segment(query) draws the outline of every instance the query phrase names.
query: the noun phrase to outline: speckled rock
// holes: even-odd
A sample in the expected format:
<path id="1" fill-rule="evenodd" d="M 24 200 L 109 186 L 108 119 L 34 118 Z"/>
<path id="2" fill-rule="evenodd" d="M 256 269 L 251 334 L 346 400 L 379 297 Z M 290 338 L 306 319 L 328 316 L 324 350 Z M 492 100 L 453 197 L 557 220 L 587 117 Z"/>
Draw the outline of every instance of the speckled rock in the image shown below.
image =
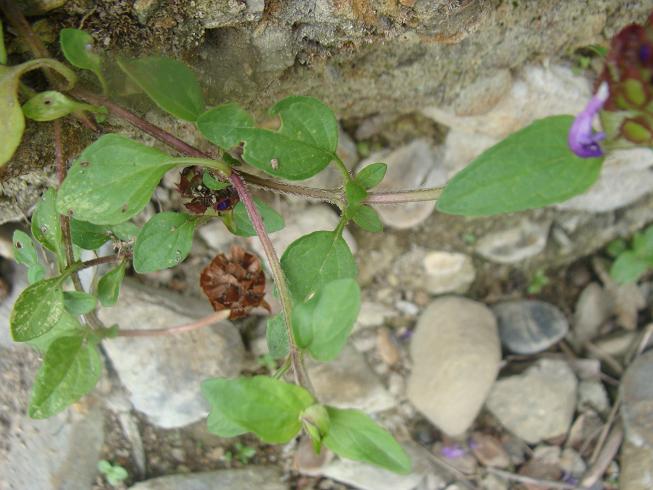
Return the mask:
<path id="1" fill-rule="evenodd" d="M 497 317 L 502 344 L 511 351 L 518 354 L 534 354 L 545 350 L 559 341 L 568 333 L 569 325 L 564 315 L 556 306 L 537 300 L 517 300 L 499 303 L 493 306 L 493 310 Z"/>
<path id="2" fill-rule="evenodd" d="M 653 448 L 647 447 L 639 447 L 627 441 L 622 446 L 620 462 L 621 466 L 621 472 L 619 480 L 619 490 L 650 490 L 653 486 Z"/>
<path id="3" fill-rule="evenodd" d="M 566 433 L 571 423 L 576 404 L 577 380 L 573 372 L 564 361 L 547 359 L 541 359 L 522 374 L 504 378 L 496 382 L 487 401 L 487 407 L 492 414 L 497 417 L 502 425 L 529 444 L 536 444 L 542 440 L 552 438 Z"/>
<path id="4" fill-rule="evenodd" d="M 523 220 L 518 226 L 491 233 L 480 238 L 475 247 L 477 252 L 485 258 L 491 261 L 503 264 L 512 264 L 520 262 L 539 254 L 543 251 L 546 245 L 548 232 L 550 226 L 550 222 L 542 222 L 538 223 L 528 220 Z"/>
<path id="5" fill-rule="evenodd" d="M 96 407 L 82 413 L 70 409 L 54 417 L 43 420 L 33 420 L 25 416 L 15 421 L 9 439 L 9 452 L 6 460 L 0 463 L 0 487 L 7 490 L 37 489 L 42 490 L 88 490 L 95 480 L 97 463 L 99 459 L 104 437 L 104 423 L 101 410 Z"/>
<path id="6" fill-rule="evenodd" d="M 321 402 L 341 408 L 356 408 L 370 413 L 386 410 L 395 406 L 398 401 L 386 390 L 381 382 L 368 365 L 362 355 L 350 346 L 346 346 L 336 360 L 326 363 L 308 363 L 308 373 L 317 395 Z"/>
<path id="7" fill-rule="evenodd" d="M 621 382 L 622 403 L 621 412 L 623 418 L 626 437 L 634 444 L 638 446 L 647 446 L 653 449 L 653 385 L 651 381 L 653 377 L 653 351 L 648 351 L 637 358 L 628 368 Z"/>
<path id="8" fill-rule="evenodd" d="M 282 481 L 282 476 L 280 468 L 265 466 L 254 466 L 250 465 L 240 469 L 230 469 L 198 473 L 191 473 L 165 476 L 138 483 L 130 487 L 130 490 L 234 490 L 238 489 L 277 490 L 289 490 L 288 484 Z"/>
<path id="9" fill-rule="evenodd" d="M 115 338 L 103 344 L 114 368 L 123 384 L 131 393 L 131 401 L 135 409 L 144 413 L 153 424 L 165 428 L 180 427 L 199 420 L 208 413 L 208 407 L 200 392 L 199 385 L 205 379 L 211 377 L 233 377 L 239 374 L 243 363 L 244 347 L 237 329 L 227 320 L 214 326 L 175 336 L 130 338 Z M 115 307 L 101 310 L 100 317 L 107 325 L 117 324 L 126 329 L 162 328 L 187 323 L 212 313 L 208 303 L 192 298 L 183 297 L 167 291 L 143 287 L 134 281 L 126 280 L 121 289 L 120 299 Z"/>
<path id="10" fill-rule="evenodd" d="M 408 381 L 407 398 L 433 423 L 450 436 L 461 434 L 470 426 L 484 402 L 497 375 L 501 356 L 496 321 L 490 310 L 481 304 L 464 298 L 450 296 L 438 299 L 431 303 L 420 316 L 411 341 L 410 350 L 413 362 L 413 368 Z"/>

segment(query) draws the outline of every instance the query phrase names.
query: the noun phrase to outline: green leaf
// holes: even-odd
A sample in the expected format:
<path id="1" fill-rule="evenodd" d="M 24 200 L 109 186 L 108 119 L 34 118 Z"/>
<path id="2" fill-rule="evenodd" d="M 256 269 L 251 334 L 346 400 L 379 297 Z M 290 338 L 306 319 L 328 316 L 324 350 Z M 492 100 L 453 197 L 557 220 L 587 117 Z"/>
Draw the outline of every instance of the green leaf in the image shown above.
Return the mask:
<path id="1" fill-rule="evenodd" d="M 94 47 L 94 39 L 87 33 L 81 30 L 72 28 L 65 28 L 60 31 L 60 45 L 65 58 L 75 67 L 91 71 L 97 76 L 101 83 L 104 91 L 106 91 L 106 83 L 101 70 L 101 59 Z"/>
<path id="2" fill-rule="evenodd" d="M 135 83 L 163 110 L 180 119 L 195 121 L 205 109 L 205 101 L 198 81 L 194 74 L 185 64 L 173 59 L 152 56 L 133 60 L 120 59 L 117 64 L 128 76 Z"/>
<path id="3" fill-rule="evenodd" d="M 374 163 L 363 168 L 355 177 L 355 181 L 364 188 L 368 190 L 380 184 L 385 176 L 387 169 L 387 164 L 383 163 Z"/>
<path id="4" fill-rule="evenodd" d="M 4 66 L 7 62 L 7 55 L 5 46 L 4 41 L 4 35 L 3 24 L 1 20 L 0 23 L 0 64 Z"/>
<path id="5" fill-rule="evenodd" d="M 232 185 L 228 182 L 223 182 L 216 179 L 209 171 L 205 170 L 203 174 L 203 184 L 208 188 L 212 190 L 221 190 L 226 188 Z"/>
<path id="6" fill-rule="evenodd" d="M 243 202 L 239 201 L 233 209 L 233 221 L 230 230 L 233 234 L 240 236 L 256 236 L 256 232 L 253 226 Z M 285 224 L 283 217 L 273 209 L 258 199 L 254 197 L 254 203 L 262 218 L 267 233 L 273 233 L 284 228 Z"/>
<path id="7" fill-rule="evenodd" d="M 106 226 L 102 225 L 98 225 L 84 221 L 73 219 L 70 220 L 71 236 L 72 242 L 83 249 L 88 250 L 96 250 L 99 248 L 110 239 L 109 233 L 110 229 Z"/>
<path id="8" fill-rule="evenodd" d="M 269 110 L 272 115 L 278 115 L 281 120 L 281 126 L 278 131 L 256 128 L 250 115 L 233 103 L 221 105 L 202 114 L 197 121 L 198 128 L 209 141 L 226 150 L 233 148 L 244 142 L 243 160 L 271 175 L 291 180 L 300 180 L 309 178 L 321 171 L 334 159 L 338 140 L 338 124 L 333 112 L 319 100 L 310 97 L 292 96 L 282 100 Z"/>
<path id="9" fill-rule="evenodd" d="M 96 306 L 97 301 L 95 297 L 87 293 L 79 291 L 64 291 L 64 306 L 67 311 L 74 315 L 82 315 L 94 310 Z"/>
<path id="10" fill-rule="evenodd" d="M 375 422 L 367 415 L 357 410 L 344 410 L 331 407 L 327 407 L 330 421 L 330 429 L 323 441 L 326 446 L 339 456 L 376 465 L 397 473 L 406 474 L 411 471 L 411 460 L 404 450 L 389 433 Z"/>
<path id="11" fill-rule="evenodd" d="M 21 76 L 29 71 L 44 67 L 53 69 L 64 76 L 68 82 L 68 89 L 72 88 L 76 80 L 74 73 L 63 64 L 53 59 L 34 59 L 18 65 L 9 67 L 0 64 L 0 115 L 0 135 L 2 135 L 2 144 L 0 144 L 0 168 L 9 161 L 20 143 L 25 125 L 24 116 L 17 95 Z"/>
<path id="12" fill-rule="evenodd" d="M 106 108 L 91 105 L 78 102 L 57 91 L 46 91 L 37 94 L 28 101 L 21 107 L 26 118 L 41 122 L 45 122 L 50 121 L 64 117 L 72 113 L 86 111 L 95 113 L 106 114 L 107 112 Z"/>
<path id="13" fill-rule="evenodd" d="M 62 277 L 56 277 L 37 282 L 27 287 L 18 297 L 10 316 L 10 325 L 12 337 L 16 342 L 24 342 L 43 335 L 53 328 L 61 316 L 64 310 L 63 292 L 61 288 Z"/>
<path id="14" fill-rule="evenodd" d="M 267 321 L 266 337 L 269 353 L 272 358 L 277 359 L 287 356 L 289 352 L 289 344 L 287 331 L 284 319 L 280 313 L 271 317 Z"/>
<path id="15" fill-rule="evenodd" d="M 653 226 L 649 226 L 647 229 L 640 233 L 636 233 L 633 239 L 633 252 L 639 257 L 645 259 L 649 261 L 653 261 Z"/>
<path id="16" fill-rule="evenodd" d="M 159 181 L 166 172 L 175 167 L 176 163 L 170 163 L 170 157 L 162 152 L 115 134 L 109 134 L 103 136 L 84 150 L 70 170 L 58 193 L 57 202 L 57 210 L 62 214 L 72 215 L 77 219 L 97 224 L 117 224 L 128 220 L 142 210 L 149 201 Z"/>
<path id="17" fill-rule="evenodd" d="M 40 262 L 32 239 L 27 234 L 20 230 L 15 230 L 12 239 L 14 256 L 17 263 L 27 266 L 28 283 L 32 284 L 39 281 L 45 277 L 45 269 Z"/>
<path id="18" fill-rule="evenodd" d="M 212 408 L 207 419 L 207 427 L 210 432 L 224 438 L 229 438 L 238 436 L 247 433 L 248 430 L 238 425 L 223 414 L 216 405 L 212 405 Z"/>
<path id="19" fill-rule="evenodd" d="M 145 224 L 137 237 L 133 253 L 133 266 L 135 271 L 139 273 L 146 273 L 174 267 L 183 261 L 187 256 L 191 249 L 194 230 L 197 221 L 195 217 L 186 214 L 171 212 L 163 212 L 155 215 Z"/>
<path id="20" fill-rule="evenodd" d="M 364 200 L 367 196 L 367 191 L 359 184 L 355 181 L 348 181 L 345 186 L 345 194 L 347 201 L 348 208 L 353 209 L 358 206 L 360 202 Z"/>
<path id="21" fill-rule="evenodd" d="M 110 227 L 111 232 L 116 236 L 119 240 L 127 242 L 135 240 L 137 236 L 140 232 L 140 228 L 132 222 L 124 222 Z"/>
<path id="22" fill-rule="evenodd" d="M 379 232 L 383 231 L 383 225 L 376 210 L 366 205 L 361 205 L 354 209 L 352 216 L 353 221 L 364 230 L 372 232 Z"/>
<path id="23" fill-rule="evenodd" d="M 65 264 L 65 256 L 62 231 L 61 227 L 60 216 L 56 209 L 56 191 L 53 189 L 48 189 L 43 195 L 41 199 L 38 203 L 32 216 L 31 225 L 32 235 L 47 249 L 55 253 L 59 264 L 62 266 Z"/>
<path id="24" fill-rule="evenodd" d="M 444 213 L 468 216 L 486 216 L 542 207 L 564 201 L 589 189 L 598 177 L 604 158 L 582 159 L 572 153 L 567 144 L 567 135 L 574 118 L 570 116 L 551 116 L 537 121 L 510 136 L 483 153 L 449 182 L 437 204 L 437 208 Z"/>
<path id="25" fill-rule="evenodd" d="M 317 231 L 299 238 L 288 247 L 281 258 L 281 265 L 286 276 L 291 293 L 298 303 L 304 303 L 312 294 L 321 289 L 328 283 L 337 279 L 350 278 L 355 278 L 357 274 L 356 262 L 345 240 L 334 232 L 324 231 Z"/>
<path id="26" fill-rule="evenodd" d="M 120 287 L 125 275 L 126 266 L 126 262 L 123 262 L 102 276 L 99 281 L 97 287 L 97 296 L 101 304 L 105 307 L 109 307 L 115 305 L 119 297 Z"/>
<path id="27" fill-rule="evenodd" d="M 610 272 L 611 277 L 620 284 L 623 284 L 637 281 L 647 270 L 649 268 L 649 264 L 646 259 L 640 257 L 632 251 L 625 251 L 619 255 L 611 267 Z"/>
<path id="28" fill-rule="evenodd" d="M 299 346 L 307 349 L 313 358 L 320 361 L 329 361 L 335 359 L 341 352 L 354 325 L 360 309 L 360 288 L 354 279 L 347 278 L 333 281 L 327 284 L 321 289 L 307 302 L 296 306 L 293 310 L 293 327 L 296 340 Z"/>
<path id="29" fill-rule="evenodd" d="M 47 351 L 50 345 L 58 338 L 62 337 L 79 336 L 83 335 L 84 330 L 77 318 L 66 311 L 64 311 L 54 327 L 45 334 L 28 341 L 26 343 L 43 353 Z"/>
<path id="30" fill-rule="evenodd" d="M 612 241 L 607 245 L 606 250 L 608 254 L 612 257 L 616 257 L 628 249 L 626 241 L 620 238 L 619 238 Z"/>
<path id="31" fill-rule="evenodd" d="M 62 411 L 88 393 L 94 388 L 101 374 L 101 362 L 96 345 L 87 343 L 82 336 L 61 337 L 52 343 L 45 354 L 42 366 L 36 376 L 29 408 L 29 414 L 31 418 L 40 419 L 50 417 Z"/>
<path id="32" fill-rule="evenodd" d="M 217 410 L 232 428 L 238 427 L 254 433 L 263 441 L 269 443 L 286 443 L 297 435 L 301 427 L 300 415 L 302 411 L 315 403 L 312 397 L 304 388 L 265 376 L 257 376 L 249 378 L 225 379 L 210 379 L 202 382 L 202 393 L 212 406 L 212 411 Z"/>

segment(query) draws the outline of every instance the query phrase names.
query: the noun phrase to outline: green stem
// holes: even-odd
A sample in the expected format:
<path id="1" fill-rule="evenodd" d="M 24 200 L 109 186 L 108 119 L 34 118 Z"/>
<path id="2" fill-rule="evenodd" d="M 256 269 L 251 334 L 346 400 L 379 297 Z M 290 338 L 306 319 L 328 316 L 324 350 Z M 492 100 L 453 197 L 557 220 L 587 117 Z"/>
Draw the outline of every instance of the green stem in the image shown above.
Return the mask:
<path id="1" fill-rule="evenodd" d="M 353 180 L 353 179 L 349 171 L 342 160 L 336 154 L 335 158 L 335 162 L 337 166 L 343 175 L 345 182 L 349 182 Z"/>
<path id="2" fill-rule="evenodd" d="M 349 219 L 344 211 L 341 215 L 339 222 L 335 230 L 334 231 L 336 235 L 337 238 L 341 237 L 343 232 L 344 228 L 349 220 Z"/>
<path id="3" fill-rule="evenodd" d="M 5 65 L 7 64 L 7 55 L 4 40 L 4 36 L 3 25 L 1 21 L 0 22 L 0 64 Z"/>
<path id="4" fill-rule="evenodd" d="M 61 75 L 66 79 L 67 85 L 63 90 L 70 90 L 75 85 L 77 78 L 74 72 L 61 62 L 51 58 L 39 58 L 37 59 L 29 60 L 15 67 L 19 71 L 21 75 L 29 71 L 42 68 L 49 68 L 55 71 Z"/>
<path id="5" fill-rule="evenodd" d="M 226 163 L 208 158 L 200 157 L 179 157 L 175 158 L 172 158 L 165 163 L 172 163 L 178 166 L 195 166 L 193 165 L 208 167 L 218 171 L 228 178 L 231 174 L 231 167 Z"/>
<path id="6" fill-rule="evenodd" d="M 283 364 L 276 370 L 272 377 L 276 379 L 281 379 L 284 374 L 288 371 L 292 364 L 290 355 L 288 355 L 285 359 Z"/>

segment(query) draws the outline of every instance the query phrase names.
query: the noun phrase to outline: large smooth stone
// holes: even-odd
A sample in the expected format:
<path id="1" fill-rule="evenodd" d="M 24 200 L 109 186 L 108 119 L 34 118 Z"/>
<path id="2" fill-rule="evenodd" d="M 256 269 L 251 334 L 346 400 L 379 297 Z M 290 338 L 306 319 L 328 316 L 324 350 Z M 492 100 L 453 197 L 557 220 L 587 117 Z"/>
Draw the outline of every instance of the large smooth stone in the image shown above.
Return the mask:
<path id="1" fill-rule="evenodd" d="M 640 355 L 628 368 L 621 382 L 622 402 L 621 413 L 623 418 L 626 437 L 634 444 L 638 446 L 647 446 L 653 449 L 653 350 Z"/>
<path id="2" fill-rule="evenodd" d="M 460 435 L 469 428 L 483 404 L 498 373 L 501 356 L 500 345 L 495 318 L 490 310 L 480 303 L 459 297 L 450 296 L 437 299 L 428 306 L 419 318 L 410 347 L 413 363 L 413 369 L 408 382 L 407 394 L 410 401 L 434 424 L 449 435 Z"/>

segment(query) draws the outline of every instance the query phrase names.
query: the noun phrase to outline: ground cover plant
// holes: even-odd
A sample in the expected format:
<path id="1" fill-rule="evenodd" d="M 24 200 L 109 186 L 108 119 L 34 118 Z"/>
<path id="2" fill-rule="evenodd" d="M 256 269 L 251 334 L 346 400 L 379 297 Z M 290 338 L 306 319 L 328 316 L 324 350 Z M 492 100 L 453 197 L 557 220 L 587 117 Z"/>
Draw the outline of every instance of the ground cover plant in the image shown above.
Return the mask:
<path id="1" fill-rule="evenodd" d="M 201 328 L 226 318 L 237 319 L 248 315 L 254 307 L 270 308 L 265 301 L 265 271 L 258 257 L 238 247 L 216 257 L 198 279 L 216 313 L 191 324 L 150 332 L 101 323 L 96 308 L 115 305 L 128 266 L 140 275 L 178 266 L 189 254 L 195 228 L 209 220 L 221 220 L 232 234 L 260 238 L 282 312 L 268 319 L 267 338 L 271 358 L 281 359 L 281 366 L 273 375 L 206 380 L 199 388 L 213 407 L 207 421 L 208 430 L 224 438 L 251 432 L 267 443 L 286 443 L 305 430 L 317 452 L 324 445 L 342 457 L 368 462 L 399 473 L 408 473 L 412 465 L 405 451 L 384 428 L 363 412 L 324 405 L 316 397 L 303 363 L 306 356 L 322 362 L 335 360 L 346 343 L 361 306 L 355 259 L 341 233 L 350 222 L 370 232 L 383 232 L 374 205 L 436 200 L 439 212 L 465 216 L 486 216 L 537 208 L 564 201 L 587 190 L 598 178 L 605 155 L 613 149 L 652 145 L 651 82 L 653 71 L 653 17 L 643 26 L 629 26 L 614 38 L 593 97 L 580 115 L 560 115 L 538 120 L 486 151 L 442 188 L 375 192 L 388 167 L 380 161 L 353 175 L 337 156 L 338 124 L 335 114 L 320 99 L 292 95 L 277 102 L 268 112 L 276 124 L 275 130 L 255 119 L 233 101 L 209 107 L 193 71 L 179 61 L 157 56 L 111 60 L 95 46 L 91 36 L 78 28 L 61 30 L 60 48 L 69 66 L 49 56 L 16 7 L 4 1 L 3 12 L 33 51 L 35 58 L 10 66 L 0 37 L 0 98 L 1 166 L 8 162 L 21 141 L 26 118 L 53 124 L 59 186 L 45 191 L 31 218 L 31 236 L 18 230 L 13 238 L 16 260 L 27 267 L 30 285 L 19 296 L 9 321 L 13 340 L 27 343 L 43 353 L 43 364 L 35 380 L 29 412 L 33 418 L 51 417 L 93 390 L 102 372 L 98 344 L 118 336 L 159 335 Z M 314 232 L 296 239 L 279 259 L 268 234 L 283 233 L 284 219 L 275 210 L 251 196 L 250 186 L 327 201 L 340 209 L 340 220 L 335 229 Z M 161 110 L 181 120 L 192 122 L 215 149 L 207 155 L 113 101 L 111 84 L 105 78 L 106 63 L 116 63 L 126 79 L 147 95 Z M 61 135 L 61 118 L 74 117 L 95 131 L 109 116 L 124 120 L 170 147 L 167 153 L 117 133 L 102 134 L 66 168 Z M 179 168 L 178 188 L 187 212 L 158 212 L 140 229 L 131 220 L 145 209 L 164 173 Z M 341 186 L 331 189 L 310 188 L 295 183 L 317 175 L 331 164 L 341 170 Z M 620 255 L 622 261 L 650 264 L 649 232 Z M 90 290 L 79 279 L 80 270 L 107 264 L 112 266 Z M 43 69 L 50 89 L 37 93 L 20 78 L 28 72 Z M 110 241 L 116 253 L 80 261 L 80 250 L 97 251 Z M 98 82 L 82 88 L 75 69 L 90 71 Z M 34 240 L 48 252 L 51 264 L 43 263 Z M 593 129 L 600 116 L 603 132 Z M 267 175 L 252 174 L 252 167 Z"/>

